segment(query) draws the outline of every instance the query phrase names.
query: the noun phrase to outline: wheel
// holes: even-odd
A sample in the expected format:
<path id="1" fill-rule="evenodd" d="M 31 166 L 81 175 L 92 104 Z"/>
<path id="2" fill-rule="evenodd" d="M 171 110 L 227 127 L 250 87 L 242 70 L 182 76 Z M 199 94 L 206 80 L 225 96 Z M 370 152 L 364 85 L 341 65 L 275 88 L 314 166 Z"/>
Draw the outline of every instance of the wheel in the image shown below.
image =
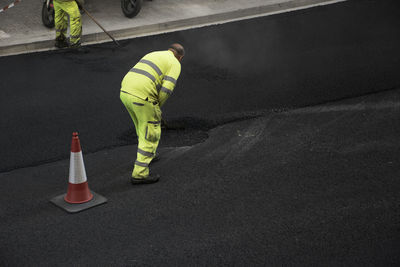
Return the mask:
<path id="1" fill-rule="evenodd" d="M 143 0 L 121 0 L 121 7 L 123 12 L 126 17 L 131 18 L 135 17 L 139 12 L 141 8 Z"/>
<path id="2" fill-rule="evenodd" d="M 42 21 L 45 27 L 52 28 L 55 26 L 54 19 L 54 10 L 53 3 L 51 0 L 48 7 L 47 8 L 46 0 L 43 4 L 42 9 Z"/>

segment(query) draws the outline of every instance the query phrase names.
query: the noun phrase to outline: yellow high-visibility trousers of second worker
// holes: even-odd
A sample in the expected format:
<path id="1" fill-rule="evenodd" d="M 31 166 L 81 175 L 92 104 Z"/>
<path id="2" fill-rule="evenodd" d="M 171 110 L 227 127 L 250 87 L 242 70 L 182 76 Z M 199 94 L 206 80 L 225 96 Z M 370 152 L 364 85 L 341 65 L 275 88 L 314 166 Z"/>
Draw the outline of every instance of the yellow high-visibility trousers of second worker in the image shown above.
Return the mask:
<path id="1" fill-rule="evenodd" d="M 70 22 L 70 44 L 73 45 L 79 44 L 81 40 L 82 30 L 82 26 L 81 15 L 77 3 L 74 1 L 70 1 L 54 0 L 55 20 L 56 35 L 56 39 L 61 40 L 66 39 L 67 30 L 68 26 L 68 15 Z"/>
<path id="2" fill-rule="evenodd" d="M 123 92 L 120 92 L 120 99 L 128 111 L 134 123 L 138 139 L 138 143 L 137 156 L 132 174 L 132 178 L 145 178 L 149 176 L 149 164 L 155 156 L 161 135 L 161 110 L 158 103 L 153 103 Z"/>

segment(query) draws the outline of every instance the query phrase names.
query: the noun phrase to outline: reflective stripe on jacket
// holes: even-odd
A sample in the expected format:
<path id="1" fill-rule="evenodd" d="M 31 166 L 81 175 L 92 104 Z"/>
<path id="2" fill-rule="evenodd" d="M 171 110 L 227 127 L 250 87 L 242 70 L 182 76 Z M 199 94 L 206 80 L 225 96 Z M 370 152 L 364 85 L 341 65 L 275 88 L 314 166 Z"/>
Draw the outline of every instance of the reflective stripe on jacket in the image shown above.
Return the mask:
<path id="1" fill-rule="evenodd" d="M 152 52 L 146 55 L 127 73 L 122 81 L 122 90 L 143 99 L 147 98 L 152 101 L 158 101 L 161 107 L 165 103 L 166 99 L 171 95 L 174 89 L 181 70 L 181 65 L 174 55 L 172 51 L 166 50 L 168 51 L 160 51 Z"/>

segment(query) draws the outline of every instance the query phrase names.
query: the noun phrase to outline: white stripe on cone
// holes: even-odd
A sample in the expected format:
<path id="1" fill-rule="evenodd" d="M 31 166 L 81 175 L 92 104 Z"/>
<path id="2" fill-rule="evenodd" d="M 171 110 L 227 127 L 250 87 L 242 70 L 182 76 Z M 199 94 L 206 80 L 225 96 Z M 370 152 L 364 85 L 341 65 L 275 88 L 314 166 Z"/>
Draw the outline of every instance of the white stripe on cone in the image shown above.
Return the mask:
<path id="1" fill-rule="evenodd" d="M 70 162 L 69 183 L 76 184 L 78 184 L 83 183 L 87 181 L 87 179 L 83 158 L 82 151 L 79 152 L 71 152 L 70 161 Z"/>

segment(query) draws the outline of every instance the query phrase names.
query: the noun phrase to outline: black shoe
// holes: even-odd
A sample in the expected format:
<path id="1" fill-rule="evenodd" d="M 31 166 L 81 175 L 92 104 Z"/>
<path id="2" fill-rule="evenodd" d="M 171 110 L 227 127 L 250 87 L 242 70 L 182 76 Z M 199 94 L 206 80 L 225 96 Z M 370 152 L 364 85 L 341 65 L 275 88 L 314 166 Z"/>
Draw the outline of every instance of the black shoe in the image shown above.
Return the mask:
<path id="1" fill-rule="evenodd" d="M 65 39 L 56 39 L 55 43 L 55 47 L 60 48 L 64 48 L 69 47 L 68 41 Z"/>
<path id="2" fill-rule="evenodd" d="M 131 179 L 131 183 L 135 185 L 140 184 L 148 184 L 155 183 L 159 181 L 160 175 L 156 174 L 155 175 L 151 175 L 146 178 L 137 179 L 132 177 Z"/>

